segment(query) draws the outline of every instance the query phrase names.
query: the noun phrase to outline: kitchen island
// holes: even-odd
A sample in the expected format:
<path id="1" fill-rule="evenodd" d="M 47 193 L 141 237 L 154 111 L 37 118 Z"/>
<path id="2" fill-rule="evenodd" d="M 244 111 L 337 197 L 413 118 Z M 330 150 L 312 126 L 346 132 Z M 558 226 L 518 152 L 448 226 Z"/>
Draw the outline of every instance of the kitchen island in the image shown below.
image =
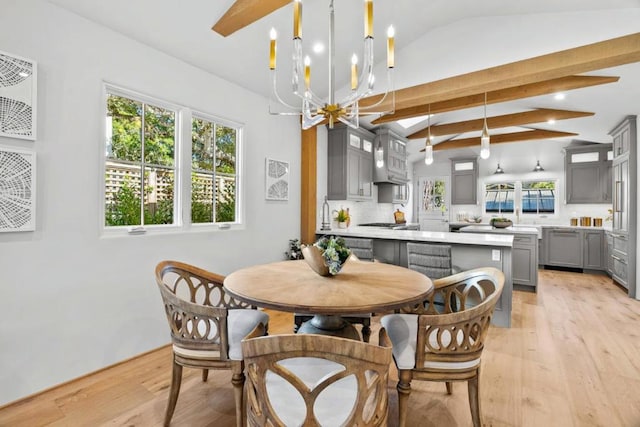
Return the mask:
<path id="1" fill-rule="evenodd" d="M 405 230 L 394 230 L 371 227 L 356 226 L 345 229 L 321 230 L 316 231 L 317 236 L 332 235 L 354 238 L 373 239 L 373 256 L 379 261 L 407 267 L 407 242 L 421 242 L 451 245 L 452 264 L 462 271 L 480 267 L 496 267 L 505 273 L 505 284 L 502 295 L 497 305 L 492 321 L 496 326 L 510 327 L 511 320 L 512 284 L 512 257 L 513 235 L 437 232 Z"/>
<path id="2" fill-rule="evenodd" d="M 537 290 L 538 276 L 539 250 L 538 240 L 539 234 L 538 228 L 534 227 L 519 226 L 502 228 L 496 228 L 489 225 L 471 225 L 460 228 L 460 234 L 471 233 L 477 233 L 499 235 L 513 235 L 512 260 L 512 281 L 516 289 Z"/>

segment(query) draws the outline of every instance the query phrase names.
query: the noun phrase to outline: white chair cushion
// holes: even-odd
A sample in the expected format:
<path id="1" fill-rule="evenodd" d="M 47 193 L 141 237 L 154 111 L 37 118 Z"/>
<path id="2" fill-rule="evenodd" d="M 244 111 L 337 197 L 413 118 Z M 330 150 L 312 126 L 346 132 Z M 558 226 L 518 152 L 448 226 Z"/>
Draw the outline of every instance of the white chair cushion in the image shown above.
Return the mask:
<path id="1" fill-rule="evenodd" d="M 234 360 L 242 360 L 241 341 L 247 335 L 261 322 L 266 328 L 269 319 L 268 315 L 262 311 L 249 309 L 230 309 L 228 313 L 227 321 L 228 339 L 229 348 L 228 353 L 229 359 Z M 214 360 L 220 358 L 220 351 L 186 349 L 173 344 L 173 351 L 177 354 L 187 357 L 193 358 Z"/>
<path id="2" fill-rule="evenodd" d="M 258 324 L 262 323 L 265 327 L 268 323 L 269 319 L 268 315 L 262 311 L 250 309 L 233 309 L 228 311 L 227 326 L 228 330 L 229 352 L 228 350 L 229 359 L 234 360 L 243 360 L 241 346 L 241 342 Z"/>
<path id="3" fill-rule="evenodd" d="M 400 369 L 414 369 L 415 363 L 418 322 L 418 316 L 411 314 L 392 314 L 381 317 L 381 325 L 385 328 L 392 343 L 392 350 L 396 366 Z"/>
<path id="4" fill-rule="evenodd" d="M 394 360 L 398 369 L 415 369 L 418 325 L 418 315 L 410 314 L 392 314 L 382 317 L 381 324 L 386 330 L 392 344 Z M 476 366 L 480 363 L 480 359 L 478 358 L 473 360 L 464 362 L 443 362 L 425 361 L 423 368 L 440 369 L 467 369 Z M 432 347 L 439 347 L 435 335 L 429 337 L 430 343 Z"/>
<path id="5" fill-rule="evenodd" d="M 357 381 L 354 375 L 350 375 L 333 383 L 321 392 L 315 401 L 314 413 L 322 426 L 334 426 L 343 425 L 353 409 L 357 398 Z M 305 418 L 306 410 L 303 398 L 287 380 L 269 370 L 266 375 L 266 390 L 271 404 L 279 418 L 288 426 L 301 425 Z M 327 377 L 333 374 L 344 370 L 343 366 L 333 361 L 312 357 L 298 357 L 280 361 L 279 364 L 289 370 L 301 380 L 312 390 Z"/>

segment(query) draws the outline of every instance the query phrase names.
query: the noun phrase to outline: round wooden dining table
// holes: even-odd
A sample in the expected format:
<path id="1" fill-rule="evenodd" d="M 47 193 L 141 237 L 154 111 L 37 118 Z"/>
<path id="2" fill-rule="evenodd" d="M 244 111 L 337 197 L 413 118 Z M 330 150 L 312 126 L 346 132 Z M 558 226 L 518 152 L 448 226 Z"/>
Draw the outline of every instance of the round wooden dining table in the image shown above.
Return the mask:
<path id="1" fill-rule="evenodd" d="M 236 271 L 227 276 L 224 281 L 224 288 L 233 297 L 255 306 L 289 312 L 307 314 L 315 316 L 299 328 L 298 333 L 315 333 L 360 339 L 357 331 L 351 324 L 340 317 L 341 314 L 352 314 L 382 312 L 396 309 L 425 300 L 433 291 L 433 283 L 428 277 L 418 272 L 402 267 L 389 264 L 349 260 L 337 275 L 325 277 L 314 272 L 304 260 L 279 262 L 248 267 Z"/>

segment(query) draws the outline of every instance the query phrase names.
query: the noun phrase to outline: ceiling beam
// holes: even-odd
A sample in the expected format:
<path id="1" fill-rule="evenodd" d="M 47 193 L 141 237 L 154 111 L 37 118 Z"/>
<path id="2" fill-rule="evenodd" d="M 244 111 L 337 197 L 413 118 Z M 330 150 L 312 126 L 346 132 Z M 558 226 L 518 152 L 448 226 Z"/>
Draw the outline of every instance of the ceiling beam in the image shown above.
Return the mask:
<path id="1" fill-rule="evenodd" d="M 224 37 L 226 37 L 252 23 L 280 8 L 292 2 L 292 0 L 236 0 L 234 3 L 218 21 L 217 21 L 211 29 Z"/>
<path id="2" fill-rule="evenodd" d="M 553 93 L 620 81 L 618 76 L 567 76 L 565 77 L 519 86 L 507 88 L 487 93 L 487 105 L 505 102 Z M 453 99 L 401 109 L 396 109 L 395 113 L 383 116 L 371 122 L 375 125 L 399 120 L 405 118 L 417 117 L 422 115 L 446 112 L 475 107 L 484 105 L 484 93 Z"/>
<path id="3" fill-rule="evenodd" d="M 540 139 L 544 139 L 574 136 L 578 135 L 575 133 L 556 131 L 551 131 L 540 129 L 536 129 L 528 131 L 491 135 L 490 144 L 495 144 L 515 142 Z M 480 137 L 472 137 L 474 138 L 455 139 L 446 141 L 433 145 L 433 151 L 440 151 L 444 150 L 480 146 Z M 419 151 L 424 151 L 424 148 Z"/>
<path id="4" fill-rule="evenodd" d="M 490 130 L 521 125 L 545 122 L 549 120 L 562 120 L 589 116 L 593 116 L 596 113 L 541 108 L 530 111 L 510 114 L 499 116 L 487 117 L 487 125 Z M 431 126 L 430 130 L 431 136 L 438 136 L 467 133 L 468 132 L 481 131 L 484 123 L 484 118 L 460 122 Z M 427 138 L 430 129 L 423 129 L 408 136 L 407 139 L 414 139 Z"/>
<path id="5" fill-rule="evenodd" d="M 640 61 L 640 32 L 629 35 L 531 58 L 410 87 L 396 91 L 396 109 L 439 102 L 446 100 L 514 87 L 581 73 L 589 72 Z M 360 103 L 361 109 L 379 102 L 383 95 L 375 95 L 364 99 Z M 390 98 L 376 107 L 377 111 L 385 111 L 393 109 Z"/>

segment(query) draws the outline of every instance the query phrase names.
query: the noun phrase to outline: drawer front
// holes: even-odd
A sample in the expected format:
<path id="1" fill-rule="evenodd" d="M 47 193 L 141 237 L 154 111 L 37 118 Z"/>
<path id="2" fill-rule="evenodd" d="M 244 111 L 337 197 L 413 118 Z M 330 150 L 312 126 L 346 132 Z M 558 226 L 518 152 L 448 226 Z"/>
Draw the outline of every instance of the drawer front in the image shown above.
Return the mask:
<path id="1" fill-rule="evenodd" d="M 613 248 L 614 252 L 625 255 L 628 254 L 628 239 L 626 236 L 620 235 L 614 235 L 616 234 L 612 235 L 613 243 Z"/>
<path id="2" fill-rule="evenodd" d="M 612 275 L 615 280 L 623 286 L 627 287 L 627 261 L 625 258 L 614 255 L 612 256 L 613 262 L 613 268 Z"/>
<path id="3" fill-rule="evenodd" d="M 515 233 L 513 243 L 514 241 L 514 246 L 518 245 L 519 246 L 532 246 L 536 244 L 537 244 L 537 235 L 532 235 L 516 234 Z"/>

